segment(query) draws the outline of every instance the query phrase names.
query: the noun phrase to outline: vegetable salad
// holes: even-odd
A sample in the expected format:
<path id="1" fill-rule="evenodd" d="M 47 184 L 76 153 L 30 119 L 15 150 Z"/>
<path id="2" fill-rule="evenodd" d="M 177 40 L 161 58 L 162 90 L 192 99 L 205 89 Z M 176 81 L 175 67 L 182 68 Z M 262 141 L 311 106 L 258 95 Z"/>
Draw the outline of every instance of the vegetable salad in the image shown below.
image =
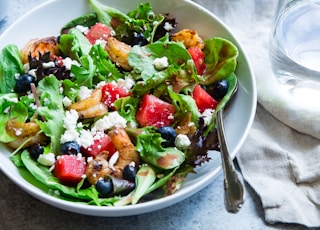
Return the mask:
<path id="1" fill-rule="evenodd" d="M 227 104 L 237 80 L 234 72 L 237 65 L 238 50 L 230 41 L 219 37 L 204 39 L 194 30 L 187 28 L 177 31 L 177 22 L 173 15 L 155 13 L 150 3 L 140 4 L 128 13 L 123 13 L 96 0 L 87 0 L 93 11 L 68 22 L 61 29 L 61 34 L 43 38 L 32 39 L 23 48 L 10 44 L 3 48 L 0 55 L 0 125 L 3 131 L 0 135 L 0 141 L 12 150 L 10 158 L 18 168 L 25 168 L 54 196 L 76 202 L 82 202 L 93 205 L 119 206 L 133 204 L 171 194 L 178 190 L 189 173 L 195 173 L 195 168 L 210 160 L 208 150 L 219 150 L 219 146 L 215 124 L 216 112 Z"/>

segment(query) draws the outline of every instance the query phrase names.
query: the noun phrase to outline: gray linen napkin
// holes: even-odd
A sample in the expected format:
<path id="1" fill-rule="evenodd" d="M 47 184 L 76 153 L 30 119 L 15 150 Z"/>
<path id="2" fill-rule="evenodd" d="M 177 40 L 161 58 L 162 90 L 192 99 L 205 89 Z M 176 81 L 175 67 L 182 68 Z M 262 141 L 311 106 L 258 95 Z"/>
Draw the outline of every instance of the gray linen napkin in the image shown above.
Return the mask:
<path id="1" fill-rule="evenodd" d="M 250 0 L 246 1 L 234 0 L 219 1 L 197 0 L 203 5 L 220 17 L 232 30 L 243 46 L 251 62 L 256 77 L 258 98 L 258 105 L 255 120 L 245 143 L 237 155 L 237 159 L 244 178 L 260 197 L 265 214 L 265 220 L 269 223 L 296 223 L 311 227 L 320 226 L 320 110 L 315 108 L 305 109 L 299 108 L 293 99 L 282 93 L 272 73 L 268 53 L 268 43 L 270 28 L 277 0 Z"/>

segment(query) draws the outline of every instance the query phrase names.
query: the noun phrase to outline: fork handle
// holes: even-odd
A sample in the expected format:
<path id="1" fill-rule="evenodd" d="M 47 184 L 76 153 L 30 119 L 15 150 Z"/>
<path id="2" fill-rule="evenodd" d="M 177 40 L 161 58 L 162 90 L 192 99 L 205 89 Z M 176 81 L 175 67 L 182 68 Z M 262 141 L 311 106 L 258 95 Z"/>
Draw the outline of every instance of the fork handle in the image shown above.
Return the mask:
<path id="1" fill-rule="evenodd" d="M 222 122 L 223 112 L 223 108 L 217 112 L 217 124 L 218 138 L 220 145 L 220 149 L 222 161 L 222 165 L 224 173 L 224 192 L 225 204 L 227 211 L 235 213 L 238 212 L 244 202 L 245 198 L 244 193 L 244 188 L 242 183 L 239 179 L 236 172 L 235 173 L 235 168 L 232 159 L 231 159 L 225 137 L 223 121 Z"/>

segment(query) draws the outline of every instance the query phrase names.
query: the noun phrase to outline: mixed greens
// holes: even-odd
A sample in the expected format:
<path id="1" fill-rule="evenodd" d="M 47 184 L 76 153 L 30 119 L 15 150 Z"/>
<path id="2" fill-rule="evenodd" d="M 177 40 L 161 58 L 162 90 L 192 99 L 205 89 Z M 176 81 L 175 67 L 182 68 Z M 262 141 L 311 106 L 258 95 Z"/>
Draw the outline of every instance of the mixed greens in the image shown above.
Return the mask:
<path id="1" fill-rule="evenodd" d="M 177 22 L 171 15 L 155 13 L 149 3 L 141 4 L 127 14 L 94 0 L 87 0 L 94 11 L 74 19 L 61 28 L 61 35 L 31 41 L 21 50 L 15 45 L 10 44 L 3 48 L 0 54 L 0 128 L 5 131 L 0 133 L 0 141 L 13 151 L 10 157 L 17 167 L 26 169 L 55 196 L 75 202 L 83 202 L 88 204 L 117 206 L 137 203 L 174 193 L 179 188 L 189 173 L 195 173 L 194 168 L 210 160 L 208 150 L 220 150 L 215 125 L 216 112 L 226 104 L 237 81 L 235 74 L 238 50 L 230 41 L 219 37 L 202 40 L 196 31 L 188 29 L 176 31 Z"/>

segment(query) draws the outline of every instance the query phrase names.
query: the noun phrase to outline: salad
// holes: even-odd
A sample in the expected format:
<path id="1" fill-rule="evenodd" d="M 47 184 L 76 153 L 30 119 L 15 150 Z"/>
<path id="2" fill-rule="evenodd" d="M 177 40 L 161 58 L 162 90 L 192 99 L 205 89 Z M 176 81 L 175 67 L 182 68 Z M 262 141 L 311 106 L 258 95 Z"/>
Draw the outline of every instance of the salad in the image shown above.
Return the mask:
<path id="1" fill-rule="evenodd" d="M 51 195 L 67 200 L 95 205 L 119 206 L 133 204 L 171 194 L 178 190 L 189 173 L 195 173 L 195 168 L 210 160 L 207 151 L 220 149 L 215 124 L 216 114 L 229 100 L 237 79 L 234 72 L 237 65 L 238 50 L 230 41 L 219 37 L 204 39 L 194 30 L 188 28 L 177 31 L 177 21 L 172 15 L 155 13 L 149 3 L 142 3 L 128 13 L 123 13 L 96 0 L 87 0 L 93 11 L 62 25 L 61 34 L 50 37 L 32 39 L 22 48 L 12 44 L 5 46 L 0 52 L 0 125 L 3 131 L 0 135 L 0 142 L 4 143 L 11 151 L 10 159 L 17 167 L 25 169 L 48 190 Z"/>

